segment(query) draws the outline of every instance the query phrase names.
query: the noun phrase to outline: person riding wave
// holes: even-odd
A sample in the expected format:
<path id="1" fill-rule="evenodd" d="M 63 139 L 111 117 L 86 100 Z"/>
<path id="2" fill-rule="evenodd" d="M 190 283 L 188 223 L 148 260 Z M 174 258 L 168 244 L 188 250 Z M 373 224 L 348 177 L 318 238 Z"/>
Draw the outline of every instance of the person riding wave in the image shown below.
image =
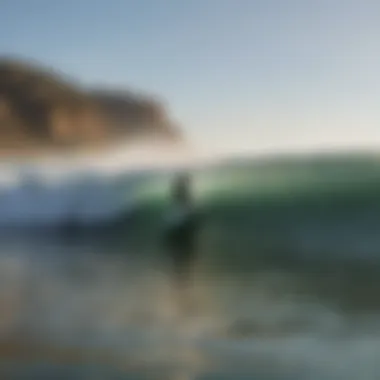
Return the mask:
<path id="1" fill-rule="evenodd" d="M 199 229 L 199 216 L 195 209 L 191 189 L 191 180 L 189 174 L 180 174 L 175 179 L 171 191 L 171 195 L 173 203 L 173 207 L 168 216 L 166 227 L 165 241 L 171 258 L 174 264 L 174 269 L 177 275 L 182 279 L 184 275 L 188 276 L 190 270 L 195 261 L 197 253 L 197 244 Z"/>

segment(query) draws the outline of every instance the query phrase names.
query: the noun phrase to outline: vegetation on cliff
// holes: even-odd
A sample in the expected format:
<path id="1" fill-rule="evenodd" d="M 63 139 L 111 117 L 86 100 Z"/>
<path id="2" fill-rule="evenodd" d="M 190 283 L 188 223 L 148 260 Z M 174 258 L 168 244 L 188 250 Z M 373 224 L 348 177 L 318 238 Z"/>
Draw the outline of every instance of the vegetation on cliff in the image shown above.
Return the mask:
<path id="1" fill-rule="evenodd" d="M 156 98 L 138 95 L 133 92 L 99 88 L 95 90 L 90 90 L 75 84 L 64 76 L 41 66 L 20 61 L 0 58 L 0 151 L 39 149 L 44 148 L 51 149 L 92 146 L 99 145 L 122 139 L 133 142 L 138 139 L 148 139 L 177 143 L 183 140 L 181 132 L 171 120 L 164 107 Z"/>

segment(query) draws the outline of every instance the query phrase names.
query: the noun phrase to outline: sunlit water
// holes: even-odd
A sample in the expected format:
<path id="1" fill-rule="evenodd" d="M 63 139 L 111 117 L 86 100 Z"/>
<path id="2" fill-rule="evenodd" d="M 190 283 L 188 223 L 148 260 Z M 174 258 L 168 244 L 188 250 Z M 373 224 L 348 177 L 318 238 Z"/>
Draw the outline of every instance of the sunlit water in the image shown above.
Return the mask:
<path id="1" fill-rule="evenodd" d="M 58 238 L 22 239 L 13 237 L 2 244 L 0 260 L 0 301 L 1 305 L 0 334 L 5 347 L 11 341 L 30 348 L 29 354 L 35 369 L 28 367 L 28 357 L 6 356 L 7 349 L 3 348 L 2 371 L 39 371 L 43 374 L 62 368 L 71 368 L 84 375 L 96 367 L 102 368 L 104 379 L 116 372 L 135 379 L 138 373 L 154 378 L 242 378 L 257 375 L 264 379 L 338 379 L 376 379 L 380 374 L 380 325 L 378 292 L 380 288 L 380 271 L 373 267 L 335 264 L 289 266 L 274 262 L 260 264 L 231 273 L 211 256 L 202 258 L 195 264 L 191 286 L 181 291 L 175 287 L 170 271 L 169 258 L 119 244 L 108 250 L 109 239 L 92 243 L 89 238 L 69 242 Z M 191 303 L 193 307 L 186 312 L 181 309 L 184 301 Z M 65 350 L 74 351 L 74 358 L 66 358 Z M 13 360 L 17 362 L 18 370 L 11 365 Z M 219 377 L 206 377 L 216 373 Z"/>
<path id="2" fill-rule="evenodd" d="M 1 378 L 155 379 L 362 379 L 380 379 L 380 242 L 376 226 L 380 226 L 380 214 L 376 213 L 377 200 L 370 201 L 369 193 L 342 204 L 328 197 L 284 199 L 275 194 L 268 202 L 258 190 L 265 181 L 249 184 L 243 172 L 243 185 L 234 184 L 234 194 L 212 194 L 212 201 L 207 197 L 208 175 L 198 187 L 204 196 L 198 204 L 205 209 L 204 227 L 200 236 L 197 260 L 192 269 L 192 280 L 187 288 L 180 289 L 175 283 L 170 259 L 160 241 L 160 221 L 159 190 L 153 188 L 146 210 L 142 210 L 139 218 L 111 231 L 89 231 L 85 234 L 55 233 L 51 230 L 41 230 L 32 233 L 4 232 L 0 237 L 0 322 Z M 282 186 L 277 177 L 276 181 L 276 190 Z M 247 202 L 247 188 L 251 200 Z"/>

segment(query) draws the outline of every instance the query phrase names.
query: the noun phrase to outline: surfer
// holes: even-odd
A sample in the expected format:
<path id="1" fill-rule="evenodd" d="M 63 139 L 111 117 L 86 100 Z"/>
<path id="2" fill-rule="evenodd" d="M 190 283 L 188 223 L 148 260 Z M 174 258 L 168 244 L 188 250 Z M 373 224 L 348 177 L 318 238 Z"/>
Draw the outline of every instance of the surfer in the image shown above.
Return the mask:
<path id="1" fill-rule="evenodd" d="M 171 191 L 172 207 L 168 216 L 166 228 L 165 240 L 169 255 L 174 267 L 174 273 L 179 283 L 178 285 L 182 285 L 189 280 L 189 276 L 195 262 L 196 257 L 198 230 L 199 232 L 199 217 L 194 208 L 193 199 L 191 189 L 191 179 L 188 174 L 180 173 L 174 180 Z"/>

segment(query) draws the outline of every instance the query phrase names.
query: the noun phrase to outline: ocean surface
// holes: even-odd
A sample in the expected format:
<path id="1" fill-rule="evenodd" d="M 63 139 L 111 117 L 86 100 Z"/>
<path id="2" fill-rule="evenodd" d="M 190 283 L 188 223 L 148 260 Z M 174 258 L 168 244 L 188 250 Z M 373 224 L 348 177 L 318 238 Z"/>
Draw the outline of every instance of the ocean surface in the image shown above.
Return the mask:
<path id="1" fill-rule="evenodd" d="M 196 203 L 203 216 L 196 261 L 192 269 L 192 280 L 187 288 L 179 288 L 173 279 L 171 260 L 162 243 L 163 219 L 170 205 L 168 193 L 173 170 L 121 172 L 108 176 L 91 173 L 55 182 L 36 176 L 2 184 L 0 244 L 0 378 L 15 379 L 169 379 L 220 380 L 231 379 L 290 380 L 380 379 L 380 157 L 373 155 L 325 155 L 313 157 L 281 157 L 263 160 L 226 160 L 217 164 L 192 168 Z"/>

